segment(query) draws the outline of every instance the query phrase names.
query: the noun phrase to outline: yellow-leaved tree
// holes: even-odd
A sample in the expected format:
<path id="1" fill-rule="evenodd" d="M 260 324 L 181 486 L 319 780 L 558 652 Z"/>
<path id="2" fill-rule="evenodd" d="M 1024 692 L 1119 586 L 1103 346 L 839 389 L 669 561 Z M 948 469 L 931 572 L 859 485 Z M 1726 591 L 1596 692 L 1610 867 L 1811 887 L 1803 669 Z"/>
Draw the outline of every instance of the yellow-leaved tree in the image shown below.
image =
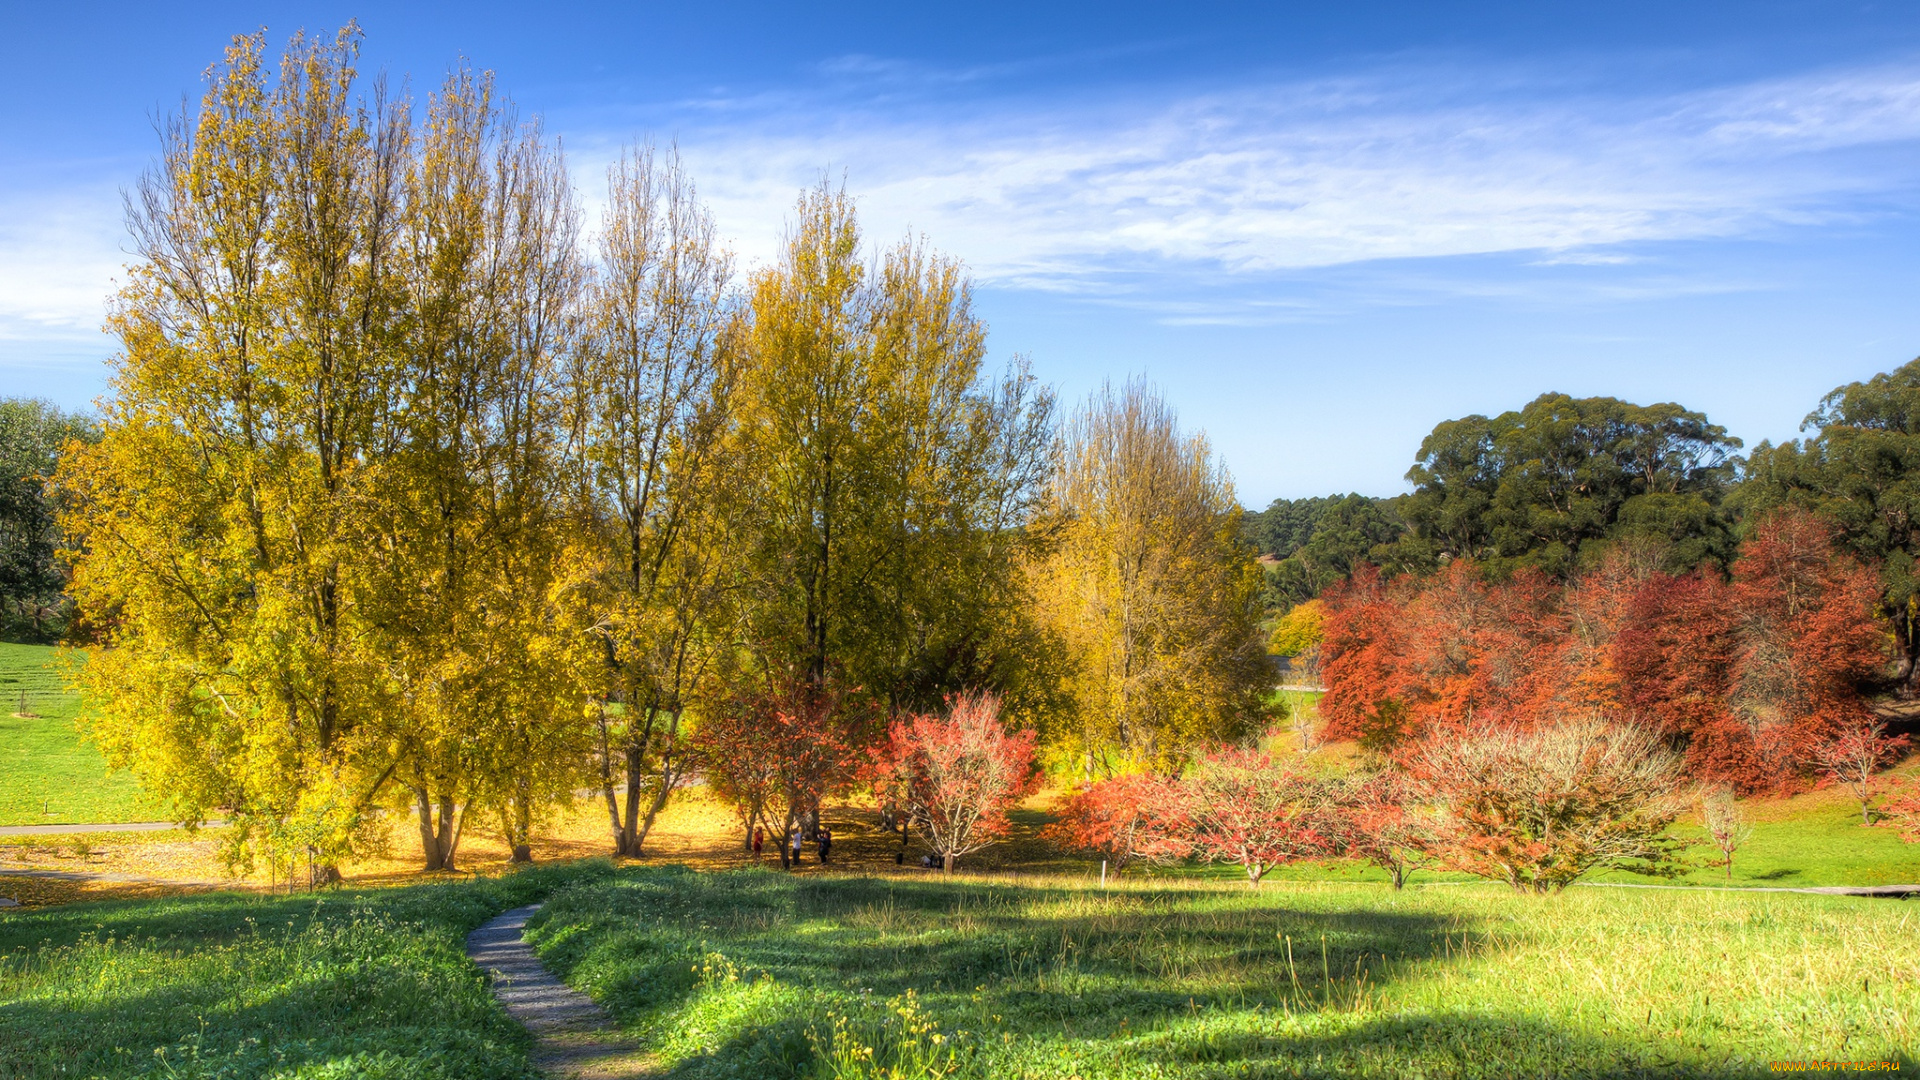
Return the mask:
<path id="1" fill-rule="evenodd" d="M 325 875 L 364 838 L 383 804 L 417 809 L 426 868 L 450 868 L 466 810 L 486 808 L 522 858 L 533 819 L 581 783 L 591 742 L 585 563 L 566 462 L 563 367 L 575 344 L 582 271 L 572 196 L 557 150 L 495 106 L 488 80 L 455 70 L 416 129 L 406 106 L 355 95 L 358 31 L 350 27 L 328 42 L 296 38 L 270 78 L 260 35 L 236 40 L 197 110 L 168 127 L 160 162 L 129 203 L 138 261 L 109 322 L 122 341 L 100 443 L 62 464 L 78 602 L 106 639 L 77 673 L 95 706 L 92 736 L 191 823 L 221 813 L 236 862 L 262 853 L 279 866 L 303 854 Z"/>
<path id="2" fill-rule="evenodd" d="M 1085 773 L 1110 775 L 1138 767 L 1171 772 L 1198 749 L 1258 736 L 1272 718 L 1266 699 L 1271 683 L 1259 621 L 1260 569 L 1238 539 L 1240 511 L 1229 479 L 1202 436 L 1183 434 L 1170 407 L 1145 383 L 1131 382 L 1117 396 L 1110 386 L 1095 394 L 1070 420 L 1047 514 L 1053 541 L 1049 554 L 1030 567 L 1038 609 L 1067 651 L 1075 722 L 1050 734 L 1058 752 L 1078 760 Z"/>
<path id="3" fill-rule="evenodd" d="M 357 34 L 350 30 L 329 41 L 295 38 L 275 82 L 265 76 L 261 36 L 236 40 L 195 115 L 166 126 L 161 159 L 129 198 L 128 215 L 139 260 L 114 302 L 108 326 L 122 341 L 103 418 L 103 440 L 62 462 L 68 535 L 85 538 L 73 559 L 77 603 L 105 632 L 108 646 L 74 669 L 99 713 L 91 731 L 114 762 L 130 766 L 189 823 L 219 812 L 233 821 L 228 852 L 238 860 L 262 853 L 279 865 L 303 855 L 322 866 L 345 852 L 402 757 L 390 725 L 394 694 L 369 644 L 361 604 L 370 585 L 358 520 L 372 476 L 395 442 L 404 285 L 399 237 L 408 125 L 405 111 L 352 97 Z"/>
<path id="4" fill-rule="evenodd" d="M 1021 622 L 1026 618 L 1016 573 L 1028 521 L 1051 466 L 1053 398 L 1016 358 L 998 383 L 982 379 L 986 329 L 973 310 L 970 284 L 961 265 L 909 239 L 868 260 L 851 198 L 824 183 L 804 194 L 777 264 L 755 275 L 749 288 L 735 447 L 746 475 L 745 619 L 763 665 L 819 685 L 838 676 L 893 704 L 932 707 L 948 692 L 972 685 L 1008 689 L 1022 678 Z"/>
<path id="5" fill-rule="evenodd" d="M 729 289 L 733 264 L 678 157 L 643 146 L 624 153 L 608 174 L 608 199 L 599 234 L 599 273 L 591 295 L 589 344 L 577 354 L 571 374 L 571 412 L 583 510 L 597 551 L 592 634 L 598 643 L 601 708 L 596 709 L 599 773 L 616 854 L 638 856 L 658 812 L 690 771 L 685 718 L 712 666 L 734 646 L 729 600 L 737 582 L 738 463 L 725 456 L 737 362 L 737 304 Z"/>

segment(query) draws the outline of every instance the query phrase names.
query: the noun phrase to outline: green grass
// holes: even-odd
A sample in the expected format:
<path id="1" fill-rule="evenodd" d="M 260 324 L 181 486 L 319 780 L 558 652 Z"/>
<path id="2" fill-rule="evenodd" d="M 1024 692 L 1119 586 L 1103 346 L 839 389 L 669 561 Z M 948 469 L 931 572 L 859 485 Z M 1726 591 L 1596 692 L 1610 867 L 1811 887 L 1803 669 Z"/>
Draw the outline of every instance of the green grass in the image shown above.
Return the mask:
<path id="1" fill-rule="evenodd" d="M 518 1080 L 532 1076 L 526 1062 L 527 1035 L 494 1004 L 484 977 L 464 956 L 464 934 L 494 914 L 542 895 L 558 883 L 588 881 L 609 871 L 604 863 L 532 870 L 500 879 L 280 898 L 230 894 L 82 905 L 0 914 L 0 1076 L 25 1080 L 56 1077 L 331 1078 Z"/>
<path id="2" fill-rule="evenodd" d="M 965 1077 L 1487 1076 L 1760 1075 L 1774 1059 L 1898 1060 L 1911 1069 L 1920 995 L 1920 910 L 1894 902 L 1797 896 L 1586 889 L 1551 898 L 1521 897 L 1491 886 L 1432 887 L 1395 894 L 1377 885 L 1270 885 L 1259 891 L 1201 882 L 1133 883 L 1103 892 L 1073 880 L 787 877 L 763 870 L 717 874 L 640 871 L 559 891 L 529 930 L 550 966 L 593 995 L 658 1053 L 673 1078 L 827 1075 L 823 1052 L 843 1061 L 838 1075 L 878 1075 L 875 1065 L 951 1060 Z"/>
<path id="3" fill-rule="evenodd" d="M 487 995 L 484 977 L 462 957 L 464 933 L 500 910 L 547 896 L 528 933 L 551 968 L 598 999 L 678 1079 L 878 1076 L 875 1065 L 909 1066 L 904 1076 L 1027 1078 L 1424 1077 L 1758 1075 L 1776 1060 L 1891 1060 L 1911 1070 L 1920 1011 L 1920 904 L 1798 895 L 1588 889 L 1535 898 L 1484 885 L 1416 887 L 1398 895 L 1375 883 L 1271 883 L 1259 890 L 1204 881 L 1129 881 L 1103 892 L 1080 879 L 714 873 L 587 863 L 547 867 L 496 879 L 284 898 L 223 894 L 0 913 L 0 1077 L 527 1078 L 529 1042 Z"/>
<path id="4" fill-rule="evenodd" d="M 165 814 L 163 806 L 146 795 L 132 776 L 124 772 L 109 773 L 104 759 L 95 748 L 81 740 L 76 722 L 81 710 L 80 697 L 65 690 L 54 662 L 56 649 L 47 646 L 0 644 L 0 826 L 51 823 L 106 823 L 154 819 Z M 24 693 L 28 712 L 39 714 L 37 719 L 18 718 Z"/>

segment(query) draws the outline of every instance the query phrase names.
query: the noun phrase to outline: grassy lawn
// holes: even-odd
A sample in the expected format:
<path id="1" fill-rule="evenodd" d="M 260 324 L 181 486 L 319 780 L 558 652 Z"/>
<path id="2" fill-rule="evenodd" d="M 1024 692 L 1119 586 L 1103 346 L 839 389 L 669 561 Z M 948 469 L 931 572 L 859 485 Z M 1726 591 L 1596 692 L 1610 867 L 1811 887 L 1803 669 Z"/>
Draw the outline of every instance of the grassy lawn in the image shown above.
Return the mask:
<path id="1" fill-rule="evenodd" d="M 0 643 L 0 826 L 51 823 L 105 823 L 152 819 L 165 809 L 145 795 L 131 775 L 121 772 L 109 774 L 100 752 L 80 740 L 75 723 L 80 711 L 79 697 L 65 691 L 54 663 L 54 647 Z M 39 715 L 36 720 L 17 717 L 24 693 L 28 712 Z"/>
<path id="2" fill-rule="evenodd" d="M 490 879 L 286 898 L 224 894 L 62 907 L 0 916 L 0 1076 L 493 1078 L 527 1077 L 525 1036 L 495 1007 L 461 950 L 463 934 L 496 912 L 546 895 L 529 933 L 551 968 L 598 999 L 678 1077 L 880 1076 L 877 1066 L 950 1063 L 957 1078 L 1075 1077 L 1760 1075 L 1771 1060 L 1893 1060 L 1912 1070 L 1920 1012 L 1920 909 L 1899 902 L 1792 895 L 1587 889 L 1539 899 L 1484 885 L 1417 887 L 1397 895 L 1377 884 L 1271 883 L 1258 891 L 1211 881 L 1130 881 L 1102 891 L 1083 880 L 905 873 L 883 876 L 610 867 L 589 861 Z"/>
<path id="3" fill-rule="evenodd" d="M 1894 902 L 1791 896 L 1586 890 L 1551 898 L 1520 897 L 1486 886 L 1420 888 L 1397 896 L 1377 885 L 1270 885 L 1258 891 L 1206 882 L 1131 884 L 1101 892 L 1080 880 L 940 879 L 935 875 L 796 878 L 757 870 L 718 874 L 634 872 L 557 893 L 530 931 L 549 965 L 592 994 L 660 1053 L 672 1077 L 794 1076 L 822 1055 L 892 1065 L 953 1056 L 958 1075 L 979 1077 L 1482 1076 L 1740 1075 L 1764 1073 L 1771 1059 L 1900 1059 L 1910 1069 L 1920 1000 L 1920 913 Z"/>
<path id="4" fill-rule="evenodd" d="M 0 915 L 0 1076 L 22 1080 L 53 1077 L 336 1078 L 528 1079 L 526 1034 L 495 1005 L 482 974 L 464 957 L 464 934 L 496 913 L 539 897 L 559 881 L 585 881 L 607 872 L 606 864 L 579 864 L 484 880 L 293 897 L 221 894 L 69 906 Z"/>

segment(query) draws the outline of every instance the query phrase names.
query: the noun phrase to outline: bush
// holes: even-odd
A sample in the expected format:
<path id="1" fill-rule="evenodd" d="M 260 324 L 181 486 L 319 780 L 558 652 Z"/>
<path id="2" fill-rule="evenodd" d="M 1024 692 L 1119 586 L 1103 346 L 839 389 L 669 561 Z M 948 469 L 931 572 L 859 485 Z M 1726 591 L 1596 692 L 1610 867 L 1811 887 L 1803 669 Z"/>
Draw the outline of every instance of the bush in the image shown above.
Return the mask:
<path id="1" fill-rule="evenodd" d="M 1672 876 L 1672 860 L 1682 843 L 1663 836 L 1679 811 L 1676 795 L 1682 763 L 1646 731 L 1597 721 L 1570 721 L 1529 731 L 1507 730 L 1427 742 L 1409 760 L 1411 773 L 1444 812 L 1443 835 L 1438 847 L 1441 860 L 1455 869 L 1506 882 L 1518 892 L 1557 892 L 1594 869 L 1608 868 L 1656 876 Z"/>

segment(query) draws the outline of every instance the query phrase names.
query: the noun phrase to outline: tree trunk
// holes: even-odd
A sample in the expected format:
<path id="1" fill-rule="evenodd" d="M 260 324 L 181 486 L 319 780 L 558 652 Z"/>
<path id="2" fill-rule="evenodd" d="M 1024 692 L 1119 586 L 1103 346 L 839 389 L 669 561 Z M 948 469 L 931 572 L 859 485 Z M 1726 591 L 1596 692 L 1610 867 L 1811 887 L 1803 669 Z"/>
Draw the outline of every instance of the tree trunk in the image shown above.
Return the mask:
<path id="1" fill-rule="evenodd" d="M 423 850 L 424 872 L 434 872 L 443 868 L 443 861 L 433 826 L 433 816 L 431 800 L 428 791 L 423 787 L 416 787 L 418 824 Z"/>
<path id="2" fill-rule="evenodd" d="M 455 852 L 459 836 L 455 824 L 455 804 L 450 795 L 442 794 L 438 800 L 439 816 L 436 834 L 440 853 L 441 869 L 450 871 L 455 870 Z"/>
<path id="3" fill-rule="evenodd" d="M 1403 866 L 1396 864 L 1390 868 L 1392 880 L 1392 886 L 1395 891 L 1400 891 L 1404 888 L 1405 880 L 1405 870 Z"/>
<path id="4" fill-rule="evenodd" d="M 943 872 L 949 874 L 953 872 L 956 861 L 956 856 L 950 853 L 943 856 Z"/>
<path id="5" fill-rule="evenodd" d="M 644 746 L 629 742 L 626 751 L 626 781 L 624 813 L 616 846 L 616 855 L 636 857 L 640 854 L 637 830 L 642 773 L 644 765 Z"/>

